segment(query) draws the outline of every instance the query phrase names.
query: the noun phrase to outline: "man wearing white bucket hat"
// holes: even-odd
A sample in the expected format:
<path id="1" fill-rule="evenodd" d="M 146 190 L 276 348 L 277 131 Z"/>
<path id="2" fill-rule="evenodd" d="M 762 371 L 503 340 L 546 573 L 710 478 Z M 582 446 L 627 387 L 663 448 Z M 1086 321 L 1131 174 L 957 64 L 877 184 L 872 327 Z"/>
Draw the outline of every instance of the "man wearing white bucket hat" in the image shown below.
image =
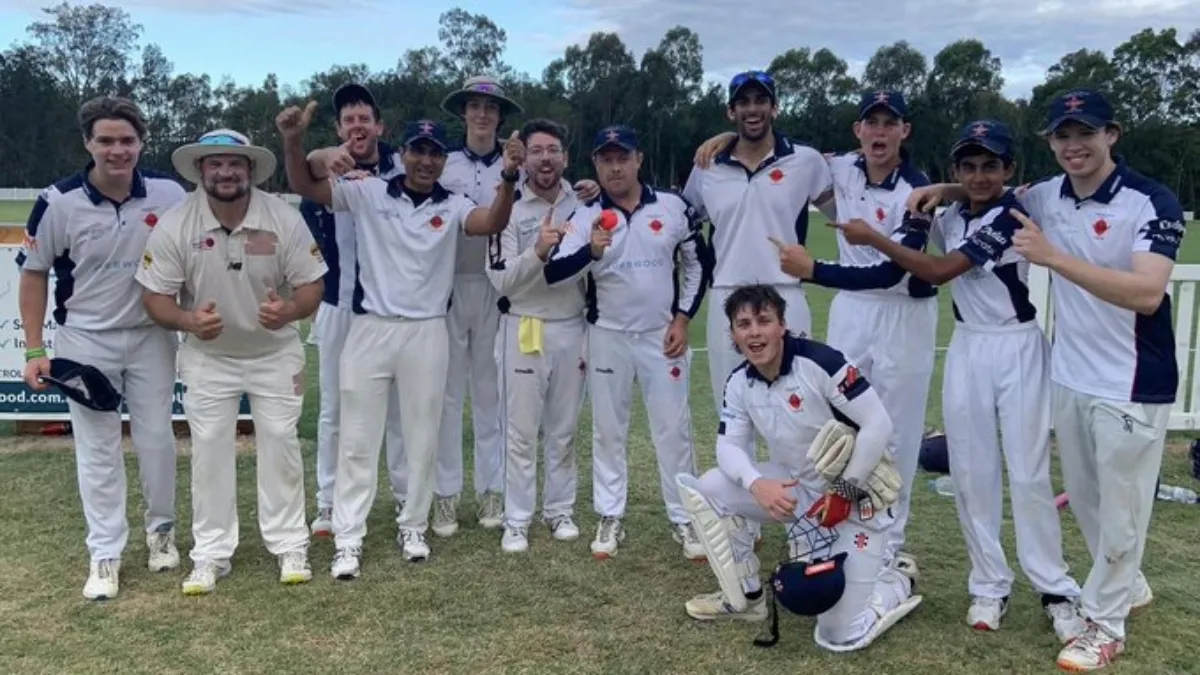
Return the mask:
<path id="1" fill-rule="evenodd" d="M 297 429 L 303 401 L 305 356 L 296 321 L 314 313 L 323 295 L 323 277 L 327 269 L 319 249 L 298 211 L 282 200 L 256 187 L 270 178 L 277 165 L 273 154 L 234 130 L 220 129 L 202 135 L 197 142 L 178 148 L 171 157 L 177 173 L 199 187 L 183 203 L 164 214 L 152 234 L 136 278 L 145 288 L 144 303 L 151 317 L 162 326 L 187 334 L 179 352 L 179 371 L 185 387 L 184 407 L 192 438 L 193 571 L 181 587 L 189 595 L 209 593 L 231 569 L 230 560 L 238 544 L 235 447 L 236 419 L 242 394 L 249 396 L 255 431 L 258 479 L 258 523 L 267 549 L 279 559 L 281 583 L 302 583 L 312 578 L 307 558 L 308 530 L 305 522 L 303 472 Z"/>

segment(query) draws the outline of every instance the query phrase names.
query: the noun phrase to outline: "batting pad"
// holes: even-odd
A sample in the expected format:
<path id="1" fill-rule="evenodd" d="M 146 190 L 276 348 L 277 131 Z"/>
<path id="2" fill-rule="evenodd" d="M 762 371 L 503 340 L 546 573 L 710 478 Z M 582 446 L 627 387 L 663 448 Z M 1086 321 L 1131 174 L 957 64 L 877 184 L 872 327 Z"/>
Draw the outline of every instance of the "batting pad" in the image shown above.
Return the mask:
<path id="1" fill-rule="evenodd" d="M 718 580 L 719 586 L 730 606 L 736 611 L 741 612 L 747 610 L 748 602 L 741 583 L 740 568 L 735 557 L 731 539 L 726 528 L 725 519 L 719 516 L 711 506 L 706 498 L 690 484 L 696 479 L 692 476 L 682 475 L 677 478 L 680 498 L 685 509 L 689 514 L 698 537 L 704 548 L 709 565 Z"/>
<path id="2" fill-rule="evenodd" d="M 861 650 L 867 647 L 894 625 L 917 608 L 923 600 L 923 595 L 912 595 L 889 612 L 879 614 L 880 608 L 873 603 L 871 609 L 877 613 L 877 619 L 866 635 L 854 642 L 843 644 L 830 643 L 822 639 L 818 625 L 814 627 L 814 641 L 821 647 L 833 652 L 841 653 Z M 872 601 L 878 601 L 873 596 Z"/>

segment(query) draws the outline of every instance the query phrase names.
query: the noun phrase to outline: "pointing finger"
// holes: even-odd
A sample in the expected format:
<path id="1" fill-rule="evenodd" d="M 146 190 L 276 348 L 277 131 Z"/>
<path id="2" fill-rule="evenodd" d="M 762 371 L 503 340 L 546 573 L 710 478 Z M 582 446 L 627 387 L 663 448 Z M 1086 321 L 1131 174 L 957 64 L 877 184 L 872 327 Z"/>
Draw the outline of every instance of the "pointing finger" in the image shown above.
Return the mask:
<path id="1" fill-rule="evenodd" d="M 1040 227 L 1023 213 L 1017 209 L 1013 208 L 1010 208 L 1008 213 L 1021 223 L 1022 227 L 1034 231 L 1040 231 Z"/>

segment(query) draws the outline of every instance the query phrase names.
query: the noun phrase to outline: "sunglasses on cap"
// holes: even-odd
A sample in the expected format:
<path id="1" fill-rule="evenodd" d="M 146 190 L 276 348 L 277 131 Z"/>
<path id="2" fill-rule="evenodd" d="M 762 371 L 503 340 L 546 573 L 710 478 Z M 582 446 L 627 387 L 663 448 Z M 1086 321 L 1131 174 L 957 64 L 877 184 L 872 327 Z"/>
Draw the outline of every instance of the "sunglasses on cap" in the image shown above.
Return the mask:
<path id="1" fill-rule="evenodd" d="M 243 140 L 234 136 L 226 134 L 218 134 L 204 137 L 196 142 L 200 145 L 230 145 L 245 146 L 246 144 Z"/>
<path id="2" fill-rule="evenodd" d="M 750 82 L 757 82 L 765 85 L 770 88 L 774 88 L 776 83 L 772 76 L 767 72 L 754 70 L 740 73 L 732 79 L 730 85 L 731 89 L 736 89 Z"/>

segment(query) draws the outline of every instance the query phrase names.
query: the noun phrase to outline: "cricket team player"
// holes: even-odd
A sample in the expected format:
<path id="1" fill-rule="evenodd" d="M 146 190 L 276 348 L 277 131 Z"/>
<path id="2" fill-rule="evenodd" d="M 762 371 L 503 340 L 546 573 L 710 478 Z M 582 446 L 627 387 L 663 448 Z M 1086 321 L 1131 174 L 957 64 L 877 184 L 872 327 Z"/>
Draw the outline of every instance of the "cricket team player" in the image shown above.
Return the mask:
<path id="1" fill-rule="evenodd" d="M 324 281 L 325 293 L 314 322 L 319 358 L 319 410 L 317 442 L 317 515 L 311 526 L 312 535 L 332 536 L 332 507 L 340 423 L 340 359 L 353 314 L 352 306 L 355 293 L 361 291 L 357 271 L 355 224 L 351 213 L 336 213 L 310 200 L 301 200 L 300 210 L 320 247 L 329 270 Z M 341 145 L 312 151 L 309 156 L 310 170 L 316 179 L 340 175 L 352 170 L 367 171 L 387 180 L 401 172 L 400 154 L 379 139 L 384 129 L 373 93 L 360 84 L 350 83 L 339 88 L 333 95 L 335 126 Z M 405 500 L 406 480 L 403 470 L 404 458 L 399 427 L 398 400 L 390 394 L 385 437 L 386 453 L 393 494 L 398 506 Z"/>
<path id="2" fill-rule="evenodd" d="M 696 620 L 764 620 L 768 613 L 748 522 L 788 524 L 792 551 L 788 566 L 772 575 L 773 592 L 779 601 L 816 617 L 815 644 L 832 652 L 862 650 L 921 603 L 923 597 L 913 594 L 917 573 L 915 565 L 888 564 L 883 556 L 900 480 L 887 449 L 892 433 L 889 415 L 868 380 L 836 350 L 821 343 L 791 334 L 786 325 L 786 300 L 772 285 L 754 285 L 734 289 L 725 300 L 724 313 L 744 361 L 730 376 L 725 389 L 716 449 L 718 466 L 698 478 L 684 473 L 678 477 L 679 490 L 719 584 L 719 591 L 694 597 L 684 607 Z M 765 438 L 770 460 L 756 463 L 751 457 L 756 433 Z"/>
<path id="3" fill-rule="evenodd" d="M 1049 268 L 1056 318 L 1051 356 L 1052 418 L 1071 506 L 1094 561 L 1082 589 L 1081 611 L 1088 624 L 1084 633 L 1059 651 L 1057 665 L 1072 672 L 1105 669 L 1126 647 L 1126 619 L 1131 609 L 1147 605 L 1154 597 L 1140 569 L 1170 413 L 1179 384 L 1170 298 L 1166 291 L 1185 228 L 1181 205 L 1171 190 L 1131 169 L 1111 150 L 1122 133 L 1109 100 L 1094 90 L 1078 89 L 1058 97 L 1050 108 L 1045 134 L 1063 173 L 1030 186 L 1018 195 L 1025 212 L 1009 211 L 1022 224 L 1013 237 L 1013 249 L 1031 263 Z M 961 199 L 961 189 L 940 185 L 911 197 L 912 209 L 932 208 L 941 198 Z"/>
<path id="4" fill-rule="evenodd" d="M 956 327 L 946 355 L 942 399 L 950 472 L 954 480 L 956 505 L 971 565 L 967 588 L 971 596 L 966 622 L 977 630 L 998 630 L 1009 605 L 1014 576 L 1008 565 L 1000 538 L 1003 510 L 1002 455 L 1006 466 L 1019 560 L 1063 644 L 1083 634 L 1086 628 L 1078 609 L 1079 586 L 1070 575 L 1063 556 L 1061 530 L 1050 477 L 1050 346 L 1036 319 L 1027 284 L 1029 263 L 1013 249 L 1013 238 L 1021 224 L 1008 210 L 1025 211 L 1005 185 L 1016 171 L 1013 135 L 1003 123 L 982 119 L 966 124 L 950 153 L 955 175 L 967 198 L 951 204 L 940 216 L 913 214 L 905 221 L 909 227 L 930 228 L 932 241 L 945 254 L 940 257 L 902 246 L 863 220 L 837 226 L 844 239 L 852 245 L 873 247 L 919 278 L 936 285 L 950 283 Z"/>
<path id="5" fill-rule="evenodd" d="M 51 374 L 49 353 L 100 369 L 124 397 L 139 467 L 149 570 L 172 570 L 180 563 L 175 541 L 175 441 L 171 425 L 177 341 L 173 334 L 156 326 L 146 314 L 134 276 L 150 235 L 165 212 L 185 198 L 185 190 L 170 178 L 137 168 L 147 128 L 141 110 L 124 98 L 100 97 L 85 102 L 77 113 L 84 144 L 91 158 L 84 170 L 41 191 L 27 222 L 24 245 L 15 260 L 20 268 L 19 305 L 26 346 L 24 380 L 33 390 L 44 391 L 49 386 L 40 379 Z M 122 449 L 122 422 L 119 412 L 99 412 L 69 400 L 79 490 L 87 530 L 86 543 L 91 564 L 82 595 L 88 599 L 112 599 L 118 595 L 120 566 L 128 538 L 126 474 Z M 51 270 L 56 277 L 52 318 L 57 325 L 53 346 L 44 336 Z"/>
<path id="6" fill-rule="evenodd" d="M 193 443 L 191 459 L 193 570 L 182 584 L 183 594 L 196 595 L 214 592 L 217 580 L 229 574 L 239 535 L 237 507 L 235 437 L 241 396 L 248 396 L 255 432 L 258 525 L 267 549 L 278 558 L 281 584 L 304 583 L 313 576 L 307 558 L 309 534 L 305 521 L 304 475 L 297 428 L 303 405 L 305 355 L 296 321 L 314 314 L 321 300 L 326 267 L 319 249 L 298 211 L 285 201 L 258 188 L 277 168 L 274 155 L 235 130 L 217 129 L 174 151 L 171 159 L 178 174 L 199 188 L 162 216 L 149 239 L 136 279 L 144 288 L 145 310 L 161 327 L 186 334 L 179 350 L 179 373 L 185 387 L 184 407 Z"/>
<path id="7" fill-rule="evenodd" d="M 913 276 L 871 247 L 850 245 L 838 234 L 839 260 L 810 262 L 802 243 L 781 246 L 782 270 L 805 281 L 839 290 L 830 306 L 826 340 L 868 375 L 892 417 L 894 433 L 891 449 L 906 483 L 896 509 L 895 529 L 888 535 L 887 558 L 901 554 L 924 424 L 927 398 L 934 364 L 937 317 L 936 288 L 921 279 Z M 835 201 L 824 210 L 831 221 L 864 220 L 886 235 L 900 232 L 906 200 L 913 188 L 930 184 L 927 177 L 910 163 L 901 143 L 912 133 L 906 100 L 899 91 L 866 91 L 860 97 L 858 117 L 852 128 L 861 145 L 857 151 L 828 158 Z M 705 167 L 729 134 L 712 138 L 698 152 L 697 161 Z M 913 233 L 903 240 L 922 248 L 927 240 L 923 233 Z"/>
<path id="8" fill-rule="evenodd" d="M 359 575 L 367 519 L 377 488 L 378 455 L 391 391 L 399 397 L 401 430 L 407 465 L 407 499 L 400 514 L 398 543 L 408 561 L 426 560 L 431 552 L 425 539 L 434 492 L 434 465 L 449 364 L 447 313 L 455 275 L 453 267 L 460 231 L 477 236 L 499 234 L 507 225 L 524 147 L 514 134 L 505 147 L 500 197 L 492 209 L 477 207 L 469 198 L 449 192 L 438 182 L 446 162 L 447 144 L 444 127 L 430 120 L 420 120 L 406 126 L 402 155 L 404 174 L 386 181 L 375 175 L 351 174 L 336 180 L 313 180 L 304 155 L 303 138 L 317 103 L 311 101 L 303 110 L 293 106 L 281 112 L 275 121 L 285 141 L 286 172 L 291 189 L 305 198 L 355 216 L 361 300 L 357 304 L 341 359 L 342 423 L 333 511 L 335 554 L 330 573 L 338 579 L 352 579 Z"/>
<path id="9" fill-rule="evenodd" d="M 592 155 L 601 190 L 599 198 L 584 205 L 570 217 L 566 236 L 544 268 L 545 281 L 553 286 L 576 284 L 585 273 L 589 286 L 588 327 L 588 388 L 593 410 L 593 507 L 601 519 L 591 549 L 595 559 L 612 558 L 626 535 L 623 525 L 628 485 L 627 438 L 634 381 L 641 385 L 660 471 L 662 493 L 674 536 L 688 559 L 700 559 L 704 555 L 678 495 L 675 475 L 695 472 L 689 405 L 690 353 L 687 330 L 700 305 L 709 284 L 710 258 L 695 210 L 682 196 L 650 187 L 639 180 L 642 157 L 634 129 L 614 125 L 598 131 Z"/>
<path id="10" fill-rule="evenodd" d="M 504 531 L 501 540 L 502 551 L 516 553 L 529 550 L 529 531 L 537 501 L 537 466 L 539 429 L 543 443 L 544 469 L 542 518 L 556 541 L 573 541 L 580 533 L 573 519 L 578 477 L 575 439 L 585 391 L 586 365 L 583 359 L 586 330 L 584 280 L 550 286 L 543 273 L 554 249 L 561 243 L 569 216 L 579 207 L 579 200 L 563 176 L 567 154 L 565 129 L 556 122 L 536 118 L 523 126 L 519 139 L 526 145 L 524 179 L 514 194 L 509 227 L 491 238 L 487 275 L 500 299 L 501 317 L 497 345 L 505 438 Z"/>

